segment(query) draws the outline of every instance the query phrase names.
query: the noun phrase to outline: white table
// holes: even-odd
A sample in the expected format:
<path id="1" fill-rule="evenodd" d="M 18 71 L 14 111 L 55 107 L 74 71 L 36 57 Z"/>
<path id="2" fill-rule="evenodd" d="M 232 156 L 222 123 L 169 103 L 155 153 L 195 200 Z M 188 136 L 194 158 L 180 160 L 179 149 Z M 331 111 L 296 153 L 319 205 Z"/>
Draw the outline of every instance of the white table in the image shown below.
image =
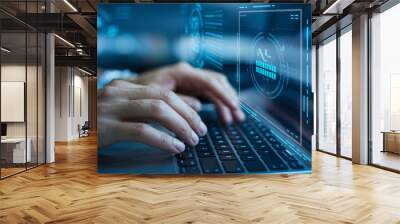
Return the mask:
<path id="1" fill-rule="evenodd" d="M 4 138 L 6 139 L 1 139 L 2 148 L 3 147 L 13 147 L 13 163 L 20 163 L 31 162 L 31 148 L 32 142 L 30 138 L 27 138 L 27 146 L 25 151 L 25 138 Z"/>

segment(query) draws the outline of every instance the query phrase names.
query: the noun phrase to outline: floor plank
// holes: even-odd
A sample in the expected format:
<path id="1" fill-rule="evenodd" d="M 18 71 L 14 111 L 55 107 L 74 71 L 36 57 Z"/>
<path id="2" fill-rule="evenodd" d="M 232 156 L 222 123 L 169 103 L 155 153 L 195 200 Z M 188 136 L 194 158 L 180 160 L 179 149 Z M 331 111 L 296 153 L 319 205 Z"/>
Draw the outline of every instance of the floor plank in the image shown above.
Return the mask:
<path id="1" fill-rule="evenodd" d="M 351 162 L 318 152 L 313 153 L 313 173 L 309 175 L 251 175 L 231 177 L 189 177 L 114 175 L 100 175 L 96 173 L 96 138 L 91 137 L 68 143 L 58 143 L 56 147 L 56 163 L 40 167 L 0 181 L 0 223 L 173 223 L 383 223 L 400 223 L 400 175 L 372 167 L 351 164 Z"/>

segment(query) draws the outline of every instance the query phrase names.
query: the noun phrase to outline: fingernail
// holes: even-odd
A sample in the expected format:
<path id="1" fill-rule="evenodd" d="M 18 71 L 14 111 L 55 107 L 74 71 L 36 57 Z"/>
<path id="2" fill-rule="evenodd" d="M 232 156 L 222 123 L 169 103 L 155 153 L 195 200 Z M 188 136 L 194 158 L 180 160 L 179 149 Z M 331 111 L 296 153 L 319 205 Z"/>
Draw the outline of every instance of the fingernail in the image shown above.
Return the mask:
<path id="1" fill-rule="evenodd" d="M 191 138 L 192 144 L 193 146 L 198 144 L 199 139 L 197 135 L 193 130 L 192 133 L 192 140 Z"/>
<path id="2" fill-rule="evenodd" d="M 193 107 L 195 108 L 195 111 L 200 111 L 202 106 L 201 103 L 197 102 L 198 103 L 194 103 Z"/>
<path id="3" fill-rule="evenodd" d="M 233 123 L 232 122 L 232 115 L 231 114 L 227 114 L 225 118 L 226 119 L 226 123 L 229 124 Z"/>
<path id="4" fill-rule="evenodd" d="M 185 146 L 183 142 L 179 141 L 178 139 L 174 139 L 173 143 L 175 148 L 180 152 L 183 152 L 185 150 Z"/>
<path id="5" fill-rule="evenodd" d="M 232 100 L 232 104 L 233 104 L 235 108 L 240 108 L 240 105 L 238 100 Z"/>
<path id="6" fill-rule="evenodd" d="M 202 136 L 206 135 L 207 131 L 207 127 L 206 126 L 203 122 L 200 122 L 200 126 L 199 131 L 201 133 L 198 133 Z"/>
<path id="7" fill-rule="evenodd" d="M 238 117 L 239 121 L 244 121 L 245 119 L 245 113 L 244 115 L 243 111 L 239 110 L 236 114 L 237 114 L 237 119 Z"/>

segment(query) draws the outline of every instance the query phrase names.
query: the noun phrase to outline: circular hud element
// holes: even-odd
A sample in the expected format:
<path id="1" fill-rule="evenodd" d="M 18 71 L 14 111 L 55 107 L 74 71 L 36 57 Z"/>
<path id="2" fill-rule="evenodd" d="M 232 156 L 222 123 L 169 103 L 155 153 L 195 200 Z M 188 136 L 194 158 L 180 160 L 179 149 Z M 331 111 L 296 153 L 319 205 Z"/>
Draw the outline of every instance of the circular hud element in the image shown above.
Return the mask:
<path id="1" fill-rule="evenodd" d="M 197 4 L 195 4 L 192 8 L 190 13 L 188 23 L 185 30 L 186 34 L 190 39 L 190 49 L 188 49 L 190 52 L 189 62 L 194 66 L 197 67 L 203 67 L 204 63 L 203 58 L 203 41 L 204 29 L 203 23 L 202 10 L 201 5 Z"/>
<path id="2" fill-rule="evenodd" d="M 286 62 L 284 57 L 284 53 L 285 49 L 276 39 L 273 35 L 268 33 L 260 32 L 254 38 L 252 44 L 252 59 L 248 65 L 248 69 L 252 79 L 254 85 L 257 90 L 269 99 L 273 99 L 279 96 L 287 85 L 288 77 L 288 66 Z"/>

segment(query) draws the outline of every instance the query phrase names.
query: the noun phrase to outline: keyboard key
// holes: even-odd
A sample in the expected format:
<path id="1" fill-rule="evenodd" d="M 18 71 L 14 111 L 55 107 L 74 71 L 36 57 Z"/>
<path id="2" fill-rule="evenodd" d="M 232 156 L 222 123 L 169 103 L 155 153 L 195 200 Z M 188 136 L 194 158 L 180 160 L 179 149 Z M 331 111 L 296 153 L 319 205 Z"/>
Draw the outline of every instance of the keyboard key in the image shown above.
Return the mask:
<path id="1" fill-rule="evenodd" d="M 243 144 L 239 144 L 241 145 L 234 145 L 235 149 L 240 150 L 249 150 L 250 149 L 249 145 L 245 144 L 247 145 Z"/>
<path id="2" fill-rule="evenodd" d="M 248 155 L 241 155 L 240 157 L 242 161 L 251 161 L 258 160 L 258 158 L 254 155 L 250 155 L 252 154 Z"/>
<path id="3" fill-rule="evenodd" d="M 215 146 L 220 145 L 225 145 L 226 143 L 226 141 L 224 140 L 218 140 L 214 142 L 214 144 Z"/>
<path id="4" fill-rule="evenodd" d="M 266 144 L 255 144 L 254 147 L 255 150 L 265 150 L 270 147 Z"/>
<path id="5" fill-rule="evenodd" d="M 239 173 L 244 172 L 244 171 L 241 165 L 240 164 L 237 160 L 234 160 L 230 161 L 226 161 L 222 162 L 222 164 L 224 168 L 226 173 Z"/>
<path id="6" fill-rule="evenodd" d="M 254 144 L 262 144 L 265 142 L 262 140 L 256 140 L 251 142 Z"/>
<path id="7" fill-rule="evenodd" d="M 285 150 L 280 150 L 276 152 L 286 161 L 290 161 L 295 160 L 295 158 Z"/>
<path id="8" fill-rule="evenodd" d="M 243 163 L 246 168 L 249 172 L 257 172 L 266 171 L 266 169 L 263 164 L 259 161 L 244 161 Z"/>
<path id="9" fill-rule="evenodd" d="M 236 160 L 236 157 L 232 154 L 229 154 L 225 155 L 220 155 L 220 160 Z"/>
<path id="10" fill-rule="evenodd" d="M 304 166 L 299 163 L 298 161 L 294 160 L 295 161 L 290 161 L 288 162 L 289 166 L 293 169 L 304 169 Z"/>
<path id="11" fill-rule="evenodd" d="M 200 169 L 196 166 L 192 166 L 188 167 L 181 167 L 181 173 L 186 174 L 198 174 L 200 173 Z"/>
<path id="12" fill-rule="evenodd" d="M 223 139 L 223 136 L 221 135 L 217 135 L 212 137 L 214 139 L 219 140 Z"/>
<path id="13" fill-rule="evenodd" d="M 201 158 L 199 159 L 204 173 L 208 174 L 213 173 L 222 173 L 222 171 L 220 167 L 216 158 L 214 157 L 207 157 L 205 158 Z"/>
<path id="14" fill-rule="evenodd" d="M 217 150 L 217 153 L 220 155 L 233 154 L 233 151 L 229 149 L 230 150 Z"/>
<path id="15" fill-rule="evenodd" d="M 227 145 L 225 144 L 221 145 L 217 145 L 214 147 L 218 150 L 222 150 L 231 148 Z"/>
<path id="16" fill-rule="evenodd" d="M 286 170 L 287 168 L 283 161 L 273 152 L 271 151 L 259 151 L 259 154 L 260 156 L 268 167 L 269 168 L 272 170 L 276 171 L 277 170 Z"/>
<path id="17" fill-rule="evenodd" d="M 207 146 L 196 146 L 196 151 L 198 152 L 202 151 L 203 152 L 212 152 L 212 151 L 211 147 Z"/>
<path id="18" fill-rule="evenodd" d="M 185 151 L 180 154 L 177 154 L 177 157 L 180 159 L 192 159 L 194 158 L 194 154 L 191 152 Z"/>
<path id="19" fill-rule="evenodd" d="M 281 163 L 279 164 L 267 164 L 268 168 L 274 171 L 283 171 L 288 170 L 288 169 L 285 164 Z"/>
<path id="20" fill-rule="evenodd" d="M 243 137 L 242 137 L 238 135 L 228 135 L 228 137 L 232 140 L 243 140 Z"/>
<path id="21" fill-rule="evenodd" d="M 213 152 L 209 151 L 201 151 L 197 152 L 199 158 L 209 157 L 213 157 L 215 156 Z"/>
<path id="22" fill-rule="evenodd" d="M 269 140 L 269 141 L 273 143 L 277 142 L 277 141 L 274 137 L 270 137 Z"/>
<path id="23" fill-rule="evenodd" d="M 199 141 L 198 145 L 203 146 L 209 145 L 208 144 L 208 142 L 204 141 Z"/>
<path id="24" fill-rule="evenodd" d="M 250 150 L 237 150 L 237 152 L 240 156 L 245 155 L 254 155 L 254 152 Z"/>
<path id="25" fill-rule="evenodd" d="M 192 159 L 188 159 L 184 160 L 182 159 L 178 161 L 178 164 L 181 166 L 195 166 L 196 164 L 196 160 Z"/>
<path id="26" fill-rule="evenodd" d="M 232 140 L 232 142 L 231 140 L 232 144 L 236 145 L 237 144 L 242 144 L 245 142 L 242 140 Z"/>

